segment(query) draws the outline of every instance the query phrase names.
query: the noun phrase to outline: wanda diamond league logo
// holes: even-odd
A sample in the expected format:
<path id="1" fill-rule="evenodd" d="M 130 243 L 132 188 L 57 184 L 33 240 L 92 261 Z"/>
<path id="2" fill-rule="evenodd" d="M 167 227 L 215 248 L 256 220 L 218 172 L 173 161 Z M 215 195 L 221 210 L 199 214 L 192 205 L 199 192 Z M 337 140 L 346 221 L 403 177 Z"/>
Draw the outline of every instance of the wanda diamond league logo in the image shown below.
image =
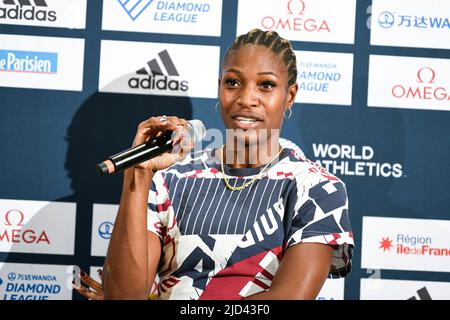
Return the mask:
<path id="1" fill-rule="evenodd" d="M 390 251 L 393 246 L 392 244 L 393 240 L 390 240 L 389 237 L 385 237 L 387 238 L 382 238 L 382 240 L 380 242 L 380 249 L 383 249 L 383 252 Z"/>

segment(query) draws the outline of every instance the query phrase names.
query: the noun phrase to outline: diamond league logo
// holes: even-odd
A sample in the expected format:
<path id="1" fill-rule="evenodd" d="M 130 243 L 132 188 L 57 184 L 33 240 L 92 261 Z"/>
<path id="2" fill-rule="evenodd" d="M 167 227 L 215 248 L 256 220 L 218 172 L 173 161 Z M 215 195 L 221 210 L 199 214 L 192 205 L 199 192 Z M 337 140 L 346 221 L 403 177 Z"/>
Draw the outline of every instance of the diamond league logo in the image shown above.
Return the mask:
<path id="1" fill-rule="evenodd" d="M 379 15 L 378 20 L 380 26 L 385 29 L 391 28 L 394 24 L 395 23 L 395 19 L 394 15 L 390 12 L 388 11 L 384 11 Z"/>
<path id="2" fill-rule="evenodd" d="M 126 11 L 130 18 L 134 21 L 146 10 L 153 1 L 154 0 L 117 0 L 125 11 Z"/>

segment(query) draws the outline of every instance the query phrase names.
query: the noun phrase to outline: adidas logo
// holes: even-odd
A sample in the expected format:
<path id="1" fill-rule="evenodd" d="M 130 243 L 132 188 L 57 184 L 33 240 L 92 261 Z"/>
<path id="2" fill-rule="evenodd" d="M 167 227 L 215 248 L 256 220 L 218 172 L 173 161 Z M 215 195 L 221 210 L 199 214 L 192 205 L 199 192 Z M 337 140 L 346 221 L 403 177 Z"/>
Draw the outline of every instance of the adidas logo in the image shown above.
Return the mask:
<path id="1" fill-rule="evenodd" d="M 0 19 L 25 20 L 32 20 L 53 22 L 57 20 L 56 11 L 49 11 L 47 3 L 45 0 L 2 0 L 4 6 L 0 7 Z"/>
<path id="2" fill-rule="evenodd" d="M 135 89 L 144 89 L 170 91 L 180 91 L 185 92 L 189 89 L 189 85 L 188 81 L 175 79 L 172 77 L 180 77 L 179 73 L 174 64 L 167 50 L 163 50 L 158 54 L 161 65 L 156 58 L 147 62 L 147 66 L 136 71 L 137 77 L 131 78 L 128 83 L 130 88 Z"/>
<path id="3" fill-rule="evenodd" d="M 432 300 L 432 299 L 426 287 L 424 287 L 417 291 L 418 297 L 419 295 L 419 300 Z M 418 300 L 415 295 L 410 298 L 406 300 Z"/>

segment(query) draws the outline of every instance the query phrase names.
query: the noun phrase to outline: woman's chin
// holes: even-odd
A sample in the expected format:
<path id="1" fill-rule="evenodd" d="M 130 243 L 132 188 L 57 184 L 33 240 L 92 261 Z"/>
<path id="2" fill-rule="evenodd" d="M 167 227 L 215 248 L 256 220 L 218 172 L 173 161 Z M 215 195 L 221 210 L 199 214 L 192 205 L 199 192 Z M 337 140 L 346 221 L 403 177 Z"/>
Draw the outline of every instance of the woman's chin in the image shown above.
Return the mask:
<path id="1" fill-rule="evenodd" d="M 247 147 L 252 145 L 257 146 L 262 143 L 261 138 L 263 138 L 259 135 L 257 130 L 248 130 L 237 132 L 236 131 L 235 137 L 237 145 L 244 145 Z"/>

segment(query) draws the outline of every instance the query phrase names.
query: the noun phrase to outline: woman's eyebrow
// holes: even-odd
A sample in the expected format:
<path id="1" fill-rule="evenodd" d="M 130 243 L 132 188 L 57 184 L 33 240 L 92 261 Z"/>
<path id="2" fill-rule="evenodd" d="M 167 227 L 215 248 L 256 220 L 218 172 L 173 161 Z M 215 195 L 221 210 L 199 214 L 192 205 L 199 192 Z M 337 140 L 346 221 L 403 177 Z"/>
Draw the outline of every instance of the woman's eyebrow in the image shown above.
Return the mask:
<path id="1" fill-rule="evenodd" d="M 277 74 L 271 71 L 266 71 L 262 72 L 259 72 L 258 75 L 272 75 L 278 78 L 280 78 Z M 243 73 L 239 70 L 234 68 L 232 68 L 225 70 L 225 73 L 229 72 L 233 72 L 238 74 L 242 74 Z"/>
<path id="2" fill-rule="evenodd" d="M 233 72 L 238 74 L 242 74 L 243 73 L 239 70 L 234 68 L 230 68 L 230 69 L 225 70 L 225 73 L 229 72 Z"/>
<path id="3" fill-rule="evenodd" d="M 259 72 L 258 75 L 272 75 L 278 78 L 280 78 L 277 74 L 271 71 L 268 71 L 264 72 Z"/>

